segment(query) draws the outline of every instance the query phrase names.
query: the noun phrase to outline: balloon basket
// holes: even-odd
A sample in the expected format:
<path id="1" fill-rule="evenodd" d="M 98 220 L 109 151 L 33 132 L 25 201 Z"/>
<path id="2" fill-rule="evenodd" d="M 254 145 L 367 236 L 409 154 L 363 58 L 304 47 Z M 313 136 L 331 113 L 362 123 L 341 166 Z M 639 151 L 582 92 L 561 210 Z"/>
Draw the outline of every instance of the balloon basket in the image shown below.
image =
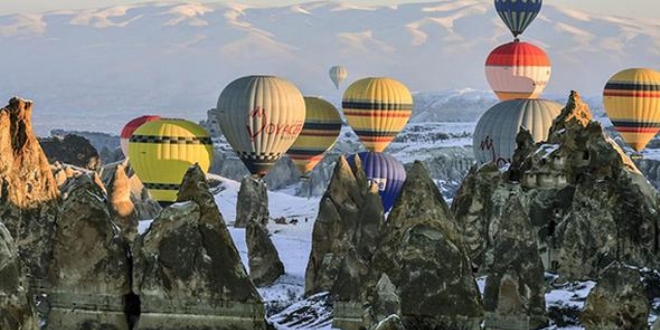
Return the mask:
<path id="1" fill-rule="evenodd" d="M 628 156 L 633 160 L 643 160 L 644 158 L 643 154 L 639 153 L 632 153 Z"/>

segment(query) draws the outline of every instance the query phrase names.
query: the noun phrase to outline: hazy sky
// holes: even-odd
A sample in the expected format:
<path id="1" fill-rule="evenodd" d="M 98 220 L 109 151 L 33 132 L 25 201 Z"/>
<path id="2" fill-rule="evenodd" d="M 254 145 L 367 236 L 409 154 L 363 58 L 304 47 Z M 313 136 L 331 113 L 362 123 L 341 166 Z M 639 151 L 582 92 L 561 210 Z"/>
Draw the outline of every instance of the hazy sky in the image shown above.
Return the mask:
<path id="1" fill-rule="evenodd" d="M 545 0 L 545 4 L 552 4 L 570 7 L 596 13 L 613 14 L 623 16 L 635 16 L 655 18 L 660 18 L 659 4 L 658 0 L 630 0 L 626 1 L 616 0 Z M 0 0 L 0 14 L 6 14 L 24 12 L 36 12 L 52 10 L 88 8 L 96 8 L 115 5 L 146 2 L 144 0 Z M 434 2 L 431 0 L 342 0 L 345 2 L 360 4 L 384 4 L 418 2 Z M 303 2 L 304 1 L 282 0 L 241 0 L 239 1 L 229 1 L 237 3 L 258 5 L 275 4 L 290 4 Z M 202 0 L 199 2 L 222 2 L 222 0 Z"/>

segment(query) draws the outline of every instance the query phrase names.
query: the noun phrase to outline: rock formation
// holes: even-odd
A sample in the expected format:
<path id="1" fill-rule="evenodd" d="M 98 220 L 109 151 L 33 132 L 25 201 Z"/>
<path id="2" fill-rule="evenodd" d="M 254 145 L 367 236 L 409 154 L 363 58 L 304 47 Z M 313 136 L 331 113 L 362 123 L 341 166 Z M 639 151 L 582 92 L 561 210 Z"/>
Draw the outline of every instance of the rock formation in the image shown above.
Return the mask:
<path id="1" fill-rule="evenodd" d="M 308 296 L 313 294 L 332 290 L 340 270 L 342 261 L 350 249 L 355 247 L 354 241 L 360 229 L 362 209 L 377 209 L 381 204 L 379 199 L 375 205 L 370 205 L 375 203 L 373 199 L 367 204 L 365 197 L 368 185 L 359 160 L 356 159 L 356 171 L 352 169 L 344 157 L 340 157 L 327 190 L 320 202 L 319 214 L 314 225 L 312 236 L 312 248 L 305 275 L 305 295 Z M 365 223 L 383 222 L 381 205 L 380 208 L 381 219 L 365 220 Z M 360 234 L 365 237 L 374 235 Z"/>
<path id="2" fill-rule="evenodd" d="M 586 330 L 613 330 L 617 329 L 642 330 L 648 329 L 648 321 L 650 306 L 640 279 L 641 275 L 637 269 L 615 262 L 605 269 L 596 286 L 588 295 L 584 310 L 579 317 Z"/>
<path id="3" fill-rule="evenodd" d="M 250 220 L 266 226 L 269 218 L 268 203 L 268 191 L 265 182 L 261 180 L 256 180 L 249 176 L 245 176 L 241 182 L 236 205 L 236 217 L 234 227 L 239 228 L 245 228 Z"/>
<path id="4" fill-rule="evenodd" d="M 401 193 L 391 212 L 382 232 L 379 248 L 374 255 L 370 265 L 372 274 L 380 278 L 382 274 L 386 274 L 397 288 L 397 293 L 401 302 L 401 313 L 406 327 L 413 329 L 420 327 L 457 327 L 463 329 L 479 329 L 483 312 L 481 298 L 455 221 L 446 203 L 422 164 L 417 161 L 409 171 Z"/>
<path id="5" fill-rule="evenodd" d="M 47 270 L 52 253 L 52 236 L 59 205 L 59 194 L 58 187 L 45 155 L 40 147 L 31 125 L 32 102 L 18 98 L 12 98 L 7 106 L 0 110 L 0 181 L 2 185 L 0 192 L 0 217 L 9 231 L 18 247 L 20 257 L 24 262 L 36 294 L 43 292 Z"/>
<path id="6" fill-rule="evenodd" d="M 65 199 L 57 221 L 53 252 L 53 259 L 50 270 L 50 299 L 52 306 L 48 319 L 46 329 L 78 329 L 98 327 L 105 329 L 129 329 L 127 317 L 124 313 L 124 298 L 131 292 L 130 279 L 130 262 L 127 255 L 128 245 L 113 220 L 105 200 L 105 194 L 89 174 L 82 174 L 75 178 L 67 198 Z"/>
<path id="7" fill-rule="evenodd" d="M 486 312 L 485 329 L 510 330 L 520 330 L 537 329 L 548 324 L 545 314 L 545 295 L 543 266 L 537 248 L 536 235 L 531 227 L 531 223 L 516 194 L 512 194 L 508 200 L 506 208 L 502 217 L 506 218 L 499 225 L 494 244 L 494 259 L 498 260 L 490 268 L 486 283 L 484 297 L 484 308 Z"/>
<path id="8" fill-rule="evenodd" d="M 406 329 L 398 315 L 390 315 L 390 316 L 381 321 L 375 326 L 371 329 L 376 330 L 406 330 Z"/>
<path id="9" fill-rule="evenodd" d="M 186 329 L 190 330 L 215 329 L 224 330 L 265 329 L 264 307 L 260 297 L 243 266 L 226 226 L 207 184 L 204 174 L 198 166 L 192 166 L 184 177 L 178 196 L 178 202 L 163 210 L 146 233 L 137 238 L 133 250 L 134 262 L 133 291 L 140 296 L 142 313 L 136 329 L 142 330 L 161 329 Z"/>
<path id="10" fill-rule="evenodd" d="M 162 208 L 160 206 L 157 201 L 153 200 L 147 190 L 137 176 L 133 172 L 128 162 L 122 161 L 105 165 L 101 171 L 102 182 L 111 190 L 113 185 L 113 181 L 116 176 L 117 168 L 121 166 L 124 170 L 126 175 L 129 179 L 130 200 L 133 205 L 133 212 L 135 217 L 139 220 L 152 220 L 159 214 Z"/>
<path id="11" fill-rule="evenodd" d="M 509 167 L 500 177 L 491 166 L 487 165 L 473 171 L 465 181 L 452 205 L 476 267 L 484 274 L 491 265 L 497 227 L 499 210 L 506 206 L 506 197 L 512 191 L 520 191 L 519 198 L 531 220 L 544 266 L 547 270 L 557 272 L 565 279 L 596 278 L 601 270 L 615 259 L 633 265 L 657 268 L 660 264 L 660 218 L 657 213 L 660 208 L 658 195 L 623 152 L 604 132 L 600 124 L 593 121 L 587 105 L 583 103 L 576 92 L 572 92 L 566 106 L 550 128 L 548 141 L 535 143 L 522 131 L 517 138 L 518 148 Z"/>
<path id="12" fill-rule="evenodd" d="M 401 315 L 401 301 L 397 293 L 397 289 L 386 274 L 382 274 L 381 278 L 376 285 L 375 292 L 370 302 L 370 313 L 373 321 L 380 322 L 391 315 Z"/>
<path id="13" fill-rule="evenodd" d="M 0 221 L 0 329 L 27 330 L 35 330 L 39 329 L 39 324 L 32 296 L 28 292 L 29 286 L 22 267 L 17 248 L 13 240 L 5 226 Z"/>
<path id="14" fill-rule="evenodd" d="M 62 138 L 57 136 L 49 138 L 44 138 L 39 140 L 46 156 L 51 163 L 56 162 L 69 164 L 89 170 L 97 171 L 101 168 L 102 162 L 99 154 L 92 144 L 84 137 L 73 134 L 68 134 Z"/>
<path id="15" fill-rule="evenodd" d="M 246 240 L 248 252 L 249 275 L 255 285 L 259 287 L 272 285 L 279 277 L 285 273 L 284 266 L 280 259 L 277 251 L 268 234 L 268 230 L 261 224 L 255 221 L 248 221 L 246 232 Z"/>
<path id="16" fill-rule="evenodd" d="M 112 215 L 123 234 L 123 236 L 127 238 L 129 242 L 132 242 L 137 234 L 139 219 L 136 213 L 135 206 L 131 198 L 131 183 L 130 179 L 127 175 L 123 164 L 118 164 L 108 180 L 106 185 L 107 189 L 109 207 Z"/>

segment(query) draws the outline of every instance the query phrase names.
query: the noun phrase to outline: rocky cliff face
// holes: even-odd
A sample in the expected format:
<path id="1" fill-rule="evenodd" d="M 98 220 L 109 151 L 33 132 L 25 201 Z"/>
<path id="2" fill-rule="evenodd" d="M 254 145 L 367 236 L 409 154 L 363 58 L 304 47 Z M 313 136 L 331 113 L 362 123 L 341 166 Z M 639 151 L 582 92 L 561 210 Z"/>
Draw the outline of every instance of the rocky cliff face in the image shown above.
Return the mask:
<path id="1" fill-rule="evenodd" d="M 0 217 L 17 244 L 21 259 L 25 262 L 29 274 L 37 286 L 45 278 L 52 252 L 52 242 L 53 228 L 57 215 L 60 197 L 57 184 L 48 164 L 48 161 L 42 150 L 32 129 L 31 118 L 33 102 L 13 97 L 6 106 L 0 110 L 0 181 L 2 185 L 0 192 Z"/>
<path id="2" fill-rule="evenodd" d="M 306 275 L 306 294 L 330 290 L 334 305 L 335 318 L 332 326 L 348 330 L 371 328 L 392 314 L 398 314 L 409 329 L 443 327 L 457 327 L 463 329 L 478 329 L 483 312 L 480 297 L 458 228 L 448 207 L 435 184 L 422 164 L 417 161 L 408 172 L 408 177 L 398 200 L 386 222 L 376 187 L 369 187 L 359 162 L 352 169 L 341 157 L 329 186 L 321 202 L 319 216 L 314 226 L 312 249 Z"/>
<path id="3" fill-rule="evenodd" d="M 397 293 L 401 301 L 401 313 L 407 328 L 432 327 L 455 327 L 463 329 L 479 329 L 483 312 L 481 299 L 463 243 L 458 227 L 450 210 L 422 163 L 416 162 L 408 172 L 402 191 L 381 231 L 380 244 L 371 261 L 371 273 L 379 277 L 385 273 L 397 288 Z"/>
<path id="4" fill-rule="evenodd" d="M 1 221 L 0 223 L 0 329 L 29 330 L 35 330 L 39 329 L 39 325 L 36 311 L 32 297 L 29 293 L 29 286 L 19 257 L 18 250 L 9 232 Z"/>
<path id="5" fill-rule="evenodd" d="M 124 235 L 131 243 L 137 235 L 139 219 L 135 205 L 131 198 L 131 181 L 126 172 L 126 167 L 122 164 L 118 164 L 114 171 L 110 176 L 106 185 L 107 189 L 108 203 L 111 213 L 117 224 Z"/>
<path id="6" fill-rule="evenodd" d="M 267 186 L 264 181 L 255 179 L 250 176 L 245 176 L 242 180 L 238 194 L 236 206 L 236 218 L 234 226 L 238 228 L 245 228 L 250 221 L 254 221 L 263 226 L 267 225 L 269 218 Z"/>
<path id="7" fill-rule="evenodd" d="M 547 325 L 545 300 L 544 269 L 537 249 L 536 236 L 532 229 L 530 220 L 516 194 L 512 194 L 508 199 L 503 215 L 507 219 L 500 224 L 499 233 L 495 240 L 493 257 L 499 262 L 493 263 L 489 270 L 484 293 L 484 305 L 486 312 L 485 329 L 499 329 L 520 330 L 537 329 Z"/>
<path id="8" fill-rule="evenodd" d="M 52 263 L 50 269 L 50 282 L 52 286 L 50 293 L 52 308 L 48 316 L 47 329 L 78 329 L 88 327 L 99 327 L 107 329 L 129 329 L 127 317 L 124 313 L 124 297 L 130 293 L 130 260 L 128 254 L 128 243 L 115 223 L 109 211 L 104 192 L 89 174 L 82 174 L 73 179 L 68 195 L 64 202 L 57 221 Z"/>
<path id="9" fill-rule="evenodd" d="M 642 330 L 648 329 L 648 320 L 650 307 L 641 278 L 639 270 L 616 262 L 605 269 L 596 286 L 590 293 L 587 298 L 585 307 L 580 316 L 580 320 L 584 325 L 586 330 L 612 330 L 619 329 Z"/>
<path id="10" fill-rule="evenodd" d="M 199 166 L 193 166 L 185 175 L 178 196 L 178 202 L 163 210 L 145 234 L 138 237 L 133 248 L 134 263 L 133 282 L 133 291 L 140 296 L 142 313 L 137 329 L 188 329 L 192 330 L 215 329 L 225 330 L 234 329 L 265 329 L 264 306 L 242 263 L 203 174 Z"/>
<path id="11" fill-rule="evenodd" d="M 660 265 L 658 195 L 620 148 L 605 134 L 599 123 L 592 121 L 589 109 L 576 92 L 572 92 L 565 108 L 550 129 L 548 141 L 536 143 L 523 131 L 517 137 L 518 146 L 510 168 L 500 174 L 491 166 L 474 169 L 466 179 L 453 204 L 453 209 L 469 247 L 470 255 L 477 268 L 486 271 L 492 261 L 494 237 L 498 236 L 498 226 L 501 222 L 499 210 L 506 206 L 506 197 L 512 192 L 519 192 L 521 202 L 530 218 L 545 268 L 557 272 L 563 277 L 575 279 L 596 278 L 601 270 L 615 260 L 637 265 L 656 267 Z"/>
<path id="12" fill-rule="evenodd" d="M 340 157 L 334 171 L 333 177 L 326 192 L 321 200 L 319 208 L 319 214 L 314 225 L 312 237 L 312 248 L 305 276 L 305 295 L 310 295 L 332 289 L 337 279 L 342 261 L 350 249 L 354 248 L 356 236 L 360 229 L 362 209 L 366 207 L 365 200 L 368 189 L 367 181 L 358 159 L 354 172 L 344 157 Z M 380 206 L 380 218 L 375 219 L 376 223 L 383 223 L 382 206 Z M 378 200 L 374 203 L 372 198 L 372 204 L 382 204 Z M 373 220 L 368 220 L 364 223 L 373 223 Z M 378 209 L 376 205 L 370 206 Z"/>
<path id="13" fill-rule="evenodd" d="M 114 204 L 113 209 L 116 208 L 117 215 L 124 216 L 129 213 L 130 205 L 125 199 L 126 190 L 128 190 L 133 209 L 133 215 L 139 220 L 150 220 L 155 218 L 161 210 L 160 204 L 151 198 L 149 192 L 132 170 L 129 163 L 125 161 L 113 163 L 104 166 L 101 171 L 101 180 L 108 189 L 110 202 Z M 124 170 L 124 174 L 118 173 L 120 167 Z M 133 223 L 133 219 L 126 219 L 131 223 Z M 124 179 L 124 175 L 128 178 L 128 182 Z"/>
<path id="14" fill-rule="evenodd" d="M 72 134 L 68 134 L 62 138 L 58 137 L 44 138 L 39 141 L 48 159 L 51 163 L 57 161 L 57 162 L 69 164 L 93 171 L 98 171 L 102 164 L 101 158 L 99 154 L 92 144 L 84 137 Z"/>

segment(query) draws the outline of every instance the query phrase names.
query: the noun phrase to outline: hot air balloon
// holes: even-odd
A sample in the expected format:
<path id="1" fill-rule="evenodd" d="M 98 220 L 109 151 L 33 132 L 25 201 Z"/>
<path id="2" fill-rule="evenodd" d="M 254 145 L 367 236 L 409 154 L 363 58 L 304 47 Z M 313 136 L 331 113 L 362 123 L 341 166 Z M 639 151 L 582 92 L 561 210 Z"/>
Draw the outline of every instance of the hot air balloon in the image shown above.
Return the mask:
<path id="1" fill-rule="evenodd" d="M 293 144 L 303 128 L 305 117 L 305 103 L 301 93 L 293 84 L 284 79 L 271 76 L 246 76 L 238 79 L 230 83 L 221 93 L 218 100 L 216 114 L 220 127 L 228 142 L 253 175 L 258 178 L 265 176 L 269 170 Z"/>
<path id="2" fill-rule="evenodd" d="M 402 163 L 389 154 L 377 152 L 362 152 L 357 154 L 361 162 L 367 178 L 370 183 L 375 183 L 378 187 L 384 211 L 387 212 L 392 208 L 401 191 L 406 178 L 406 172 Z M 356 153 L 347 157 L 347 162 L 354 167 Z"/>
<path id="3" fill-rule="evenodd" d="M 305 122 L 302 130 L 295 142 L 287 152 L 287 154 L 291 159 L 304 178 L 308 178 L 310 173 L 318 163 L 322 160 L 325 153 L 328 150 L 334 145 L 340 133 L 342 122 L 338 111 L 333 105 L 326 101 L 317 97 L 304 97 L 306 112 Z"/>
<path id="4" fill-rule="evenodd" d="M 633 68 L 619 72 L 610 78 L 604 89 L 604 104 L 607 115 L 611 120 L 615 129 L 619 132 L 625 142 L 638 152 L 644 148 L 660 129 L 660 72 L 645 68 Z"/>
<path id="5" fill-rule="evenodd" d="M 338 65 L 339 66 L 335 66 L 331 67 L 329 71 L 329 75 L 332 81 L 338 90 L 339 84 L 348 77 L 348 72 L 346 68 Z"/>
<path id="6" fill-rule="evenodd" d="M 358 80 L 350 85 L 344 93 L 342 101 L 342 107 L 348 123 L 368 150 L 378 152 L 384 151 L 394 138 L 405 126 L 412 112 L 413 106 L 412 96 L 407 87 L 399 81 L 389 78 L 375 78 L 371 77 Z"/>
<path id="7" fill-rule="evenodd" d="M 494 3 L 496 10 L 513 35 L 514 38 L 523 33 L 524 31 L 536 17 L 540 11 L 542 6 L 542 0 L 495 0 Z"/>
<path id="8" fill-rule="evenodd" d="M 488 82 L 501 101 L 518 98 L 536 98 L 545 88 L 551 74 L 551 66 L 550 61 L 546 53 L 540 48 L 529 43 L 525 42 L 515 41 L 499 46 L 491 52 L 486 61 L 486 67 L 485 71 Z"/>
<path id="9" fill-rule="evenodd" d="M 204 172 L 208 171 L 212 162 L 214 149 L 210 135 L 204 128 L 192 122 L 181 119 L 167 119 L 163 118 L 145 123 L 135 130 L 129 141 L 128 152 L 132 168 L 138 177 L 149 191 L 154 199 L 164 204 L 176 201 L 178 190 L 184 175 L 190 166 L 197 163 Z"/>
<path id="10" fill-rule="evenodd" d="M 482 115 L 475 129 L 473 137 L 473 149 L 477 162 L 481 164 L 493 161 L 501 167 L 510 162 L 516 147 L 516 138 L 521 126 L 529 130 L 536 142 L 545 141 L 548 137 L 548 131 L 555 117 L 560 114 L 563 106 L 556 102 L 540 99 L 515 99 L 501 102 L 493 106 Z"/>
<path id="11" fill-rule="evenodd" d="M 123 153 L 125 157 L 128 157 L 128 146 L 130 137 L 137 128 L 146 122 L 156 120 L 161 118 L 160 116 L 150 115 L 144 115 L 146 116 L 141 116 L 133 119 L 126 124 L 123 128 L 120 135 L 120 146 Z"/>

